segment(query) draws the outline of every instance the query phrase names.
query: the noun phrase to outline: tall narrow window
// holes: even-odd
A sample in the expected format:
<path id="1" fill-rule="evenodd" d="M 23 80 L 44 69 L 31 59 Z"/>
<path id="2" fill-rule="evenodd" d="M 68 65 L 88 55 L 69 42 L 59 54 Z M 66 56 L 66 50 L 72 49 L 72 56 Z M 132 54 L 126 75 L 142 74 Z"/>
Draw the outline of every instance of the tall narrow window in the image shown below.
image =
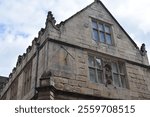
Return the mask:
<path id="1" fill-rule="evenodd" d="M 120 87 L 126 88 L 126 82 L 125 75 L 124 64 L 120 62 L 113 62 L 112 65 L 113 78 L 114 84 L 115 86 Z"/>
<path id="2" fill-rule="evenodd" d="M 112 45 L 112 39 L 111 30 L 111 26 L 108 24 L 101 22 L 93 20 L 92 22 L 93 34 L 93 38 L 95 41 L 100 42 L 107 44 Z"/>
<path id="3" fill-rule="evenodd" d="M 23 97 L 25 95 L 30 91 L 31 87 L 31 82 L 32 68 L 32 63 L 31 62 L 25 67 L 24 72 L 24 78 L 23 82 L 24 80 L 23 85 Z"/>
<path id="4" fill-rule="evenodd" d="M 114 85 L 120 87 L 121 86 L 119 77 L 119 73 L 117 63 L 114 63 L 113 61 L 112 65 L 112 69 L 113 75 Z"/>
<path id="5" fill-rule="evenodd" d="M 89 66 L 89 72 L 90 80 L 93 82 L 99 83 L 103 83 L 104 82 L 103 79 L 103 73 L 102 64 L 102 60 L 100 58 L 92 56 L 89 56 L 88 60 Z"/>

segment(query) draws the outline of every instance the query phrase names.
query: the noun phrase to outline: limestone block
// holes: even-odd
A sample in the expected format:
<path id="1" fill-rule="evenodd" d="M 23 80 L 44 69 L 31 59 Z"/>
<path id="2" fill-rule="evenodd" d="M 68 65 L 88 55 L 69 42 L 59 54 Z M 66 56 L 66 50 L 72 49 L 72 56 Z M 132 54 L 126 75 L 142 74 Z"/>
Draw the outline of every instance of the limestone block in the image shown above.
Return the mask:
<path id="1" fill-rule="evenodd" d="M 73 87 L 72 91 L 78 93 L 82 92 L 81 91 L 81 88 L 77 86 L 73 86 Z"/>
<path id="2" fill-rule="evenodd" d="M 93 95 L 94 91 L 93 93 L 93 89 L 87 88 L 81 88 L 81 93 L 91 95 Z"/>
<path id="3" fill-rule="evenodd" d="M 64 87 L 65 92 L 66 91 L 70 91 L 70 93 L 73 89 L 73 86 L 69 85 L 70 84 L 65 84 Z"/>
<path id="4" fill-rule="evenodd" d="M 81 87 L 87 87 L 87 83 L 82 81 L 78 81 L 78 86 Z"/>
<path id="5" fill-rule="evenodd" d="M 69 82 L 69 85 L 75 86 L 79 86 L 78 85 L 79 82 L 76 80 L 69 80 L 68 84 Z"/>
<path id="6" fill-rule="evenodd" d="M 88 88 L 92 89 L 99 90 L 99 84 L 94 83 L 90 83 L 89 81 L 88 86 Z"/>
<path id="7" fill-rule="evenodd" d="M 76 80 L 81 81 L 87 81 L 88 80 L 87 77 L 80 75 L 79 74 L 76 78 Z"/>
<path id="8" fill-rule="evenodd" d="M 64 88 L 64 84 L 60 83 L 56 83 L 55 85 L 56 89 L 63 90 Z"/>
<path id="9" fill-rule="evenodd" d="M 101 96 L 101 91 L 99 90 L 93 90 L 93 94 L 96 96 L 100 96 L 99 97 Z"/>

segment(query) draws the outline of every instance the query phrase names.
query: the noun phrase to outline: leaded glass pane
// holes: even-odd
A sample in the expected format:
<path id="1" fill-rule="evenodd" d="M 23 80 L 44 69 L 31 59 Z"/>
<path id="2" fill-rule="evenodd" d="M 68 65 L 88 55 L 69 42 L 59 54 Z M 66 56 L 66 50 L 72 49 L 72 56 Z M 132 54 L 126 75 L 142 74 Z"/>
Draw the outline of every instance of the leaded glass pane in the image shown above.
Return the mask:
<path id="1" fill-rule="evenodd" d="M 88 58 L 88 62 L 90 67 L 94 67 L 95 65 L 94 60 L 94 56 L 89 56 Z"/>
<path id="2" fill-rule="evenodd" d="M 117 64 L 118 63 L 112 63 L 112 68 L 113 72 L 118 73 Z"/>
<path id="3" fill-rule="evenodd" d="M 98 41 L 99 39 L 98 31 L 93 29 L 93 37 L 95 41 Z"/>
<path id="4" fill-rule="evenodd" d="M 97 23 L 98 22 L 92 21 L 92 26 L 95 30 L 96 29 L 98 28 Z"/>
<path id="5" fill-rule="evenodd" d="M 98 78 L 98 82 L 100 83 L 104 83 L 103 80 L 103 72 L 99 70 L 97 70 Z"/>
<path id="6" fill-rule="evenodd" d="M 96 59 L 96 67 L 99 69 L 103 68 L 102 67 L 102 63 L 101 59 L 97 58 Z"/>
<path id="7" fill-rule="evenodd" d="M 114 73 L 113 76 L 114 81 L 114 85 L 120 87 L 119 75 Z"/>
<path id="8" fill-rule="evenodd" d="M 124 75 L 121 75 L 121 83 L 123 88 L 126 88 L 126 80 Z"/>
<path id="9" fill-rule="evenodd" d="M 90 78 L 91 81 L 97 83 L 96 77 L 96 73 L 95 69 L 89 68 L 89 72 Z"/>
<path id="10" fill-rule="evenodd" d="M 124 64 L 120 63 L 119 64 L 119 70 L 121 74 L 124 74 Z"/>
<path id="11" fill-rule="evenodd" d="M 106 34 L 106 43 L 108 44 L 112 44 L 111 34 L 110 36 L 110 34 Z"/>
<path id="12" fill-rule="evenodd" d="M 104 32 L 100 32 L 100 42 L 103 42 L 104 44 L 105 40 L 105 36 Z"/>
<path id="13" fill-rule="evenodd" d="M 103 24 L 98 24 L 98 26 L 99 30 L 104 32 L 104 28 Z"/>
<path id="14" fill-rule="evenodd" d="M 105 25 L 105 32 L 106 32 L 110 34 L 110 27 Z"/>

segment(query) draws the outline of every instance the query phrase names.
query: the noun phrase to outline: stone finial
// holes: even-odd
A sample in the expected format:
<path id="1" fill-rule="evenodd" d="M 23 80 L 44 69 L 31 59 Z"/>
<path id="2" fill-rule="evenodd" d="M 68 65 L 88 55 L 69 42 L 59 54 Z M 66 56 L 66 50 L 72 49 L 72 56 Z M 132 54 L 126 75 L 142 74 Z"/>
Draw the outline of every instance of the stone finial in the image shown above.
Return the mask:
<path id="1" fill-rule="evenodd" d="M 56 23 L 55 25 L 56 21 L 54 17 L 53 16 L 52 12 L 50 11 L 49 11 L 47 16 L 46 23 L 46 28 L 48 23 L 48 22 L 52 24 L 50 25 L 54 26 L 52 27 L 59 31 L 59 27 L 57 25 L 56 27 Z"/>
<path id="2" fill-rule="evenodd" d="M 101 1 L 99 0 L 94 0 L 94 2 L 98 2 L 97 3 Z"/>
<path id="3" fill-rule="evenodd" d="M 53 16 L 52 12 L 50 11 L 49 10 L 46 21 L 46 26 L 48 22 L 51 22 L 54 26 L 56 22 L 56 21 L 54 17 Z"/>
<path id="4" fill-rule="evenodd" d="M 146 49 L 144 42 L 141 46 L 140 51 L 141 55 L 144 56 L 145 56 L 147 52 Z"/>
<path id="5" fill-rule="evenodd" d="M 16 70 L 16 67 L 14 67 L 12 71 L 13 74 Z"/>

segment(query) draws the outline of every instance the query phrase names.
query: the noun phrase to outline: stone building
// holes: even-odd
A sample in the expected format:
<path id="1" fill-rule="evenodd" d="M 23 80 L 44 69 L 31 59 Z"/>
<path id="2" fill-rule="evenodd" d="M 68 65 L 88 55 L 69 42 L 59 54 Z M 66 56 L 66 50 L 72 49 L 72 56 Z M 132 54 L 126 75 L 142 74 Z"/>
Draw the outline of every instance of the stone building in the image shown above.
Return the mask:
<path id="1" fill-rule="evenodd" d="M 0 77 L 0 92 L 1 92 L 4 86 L 5 86 L 9 79 L 7 77 L 1 76 Z"/>
<path id="2" fill-rule="evenodd" d="M 1 99 L 150 99 L 150 68 L 145 47 L 143 43 L 140 49 L 136 44 L 122 27 L 106 8 L 100 0 L 96 0 L 85 8 L 75 14 L 68 19 L 56 25 L 56 21 L 51 12 L 48 12 L 46 22 L 46 26 L 39 31 L 38 37 L 33 40 L 32 45 L 28 47 L 23 55 L 18 56 L 18 61 L 15 67 L 10 75 L 10 80 L 9 81 L 1 93 Z"/>

